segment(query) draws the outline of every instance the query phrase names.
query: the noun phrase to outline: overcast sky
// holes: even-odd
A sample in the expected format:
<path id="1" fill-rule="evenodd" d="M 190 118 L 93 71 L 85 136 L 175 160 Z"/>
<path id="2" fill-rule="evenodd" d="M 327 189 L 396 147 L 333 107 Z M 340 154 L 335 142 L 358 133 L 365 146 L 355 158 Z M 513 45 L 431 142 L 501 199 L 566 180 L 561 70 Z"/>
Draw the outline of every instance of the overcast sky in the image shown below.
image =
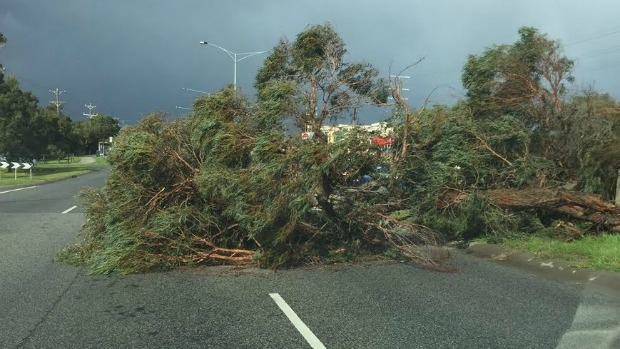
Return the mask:
<path id="1" fill-rule="evenodd" d="M 96 105 L 94 111 L 111 115 L 133 125 L 143 114 L 164 110 L 172 116 L 188 112 L 175 107 L 190 107 L 198 93 L 187 89 L 215 92 L 233 81 L 233 60 L 215 47 L 199 45 L 199 41 L 206 40 L 237 53 L 270 50 L 283 36 L 291 40 L 309 25 L 331 22 L 346 42 L 349 60 L 370 62 L 386 77 L 423 57 L 424 61 L 406 72 L 412 78 L 404 80 L 411 107 L 419 106 L 433 89 L 438 88 L 431 98 L 434 102 L 450 104 L 463 95 L 459 74 L 468 54 L 478 54 L 494 44 L 510 44 L 518 39 L 517 31 L 520 26 L 532 26 L 563 43 L 568 57 L 576 60 L 575 74 L 578 86 L 593 84 L 596 89 L 620 100 L 620 0 L 521 0 L 517 1 L 485 0 L 231 0 L 224 1 L 202 0 L 0 0 L 0 30 L 9 41 L 0 51 L 0 62 L 5 66 L 5 74 L 15 76 L 24 90 L 32 91 L 43 105 L 55 97 L 49 90 L 67 90 L 60 97 L 65 103 L 65 113 L 75 120 L 85 120 L 86 104 Z M 248 58 L 238 63 L 237 86 L 251 95 L 254 76 L 266 54 Z M 373 122 L 385 116 L 371 113 L 361 117 L 361 122 Z"/>

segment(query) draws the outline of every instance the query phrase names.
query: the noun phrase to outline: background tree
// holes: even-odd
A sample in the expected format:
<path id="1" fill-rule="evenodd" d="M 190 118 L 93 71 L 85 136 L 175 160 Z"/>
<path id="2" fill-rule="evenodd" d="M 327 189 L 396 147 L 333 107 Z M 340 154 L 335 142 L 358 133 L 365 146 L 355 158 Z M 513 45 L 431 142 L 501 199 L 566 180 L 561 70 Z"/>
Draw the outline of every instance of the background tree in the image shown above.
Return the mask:
<path id="1" fill-rule="evenodd" d="M 299 34 L 294 42 L 290 43 L 285 39 L 280 40 L 257 73 L 255 86 L 259 92 L 259 104 L 267 96 L 272 101 L 280 100 L 293 104 L 281 110 L 279 116 L 283 118 L 292 117 L 296 126 L 301 129 L 309 125 L 315 133 L 317 142 L 326 142 L 325 136 L 320 133 L 320 127 L 327 121 L 355 114 L 359 108 L 369 104 L 383 104 L 389 95 L 386 80 L 378 78 L 378 71 L 369 64 L 362 62 L 353 63 L 345 61 L 346 49 L 345 43 L 330 24 L 312 25 Z M 277 88 L 292 92 L 291 94 L 273 94 Z M 271 92 L 267 93 L 268 88 Z"/>
<path id="2" fill-rule="evenodd" d="M 52 156 L 56 158 L 62 158 L 76 150 L 77 140 L 73 131 L 73 127 L 71 119 L 62 113 L 58 113 L 55 107 L 50 105 L 38 109 L 34 116 L 30 119 L 30 126 L 32 141 L 32 147 L 38 158 L 44 155 Z"/>
<path id="3" fill-rule="evenodd" d="M 564 56 L 559 42 L 548 39 L 546 35 L 531 27 L 521 27 L 518 32 L 521 38 L 512 45 L 496 45 L 486 50 L 480 55 L 470 55 L 463 69 L 462 80 L 467 92 L 466 96 L 475 117 L 494 117 L 498 115 L 511 114 L 521 117 L 523 121 L 532 126 L 536 126 L 545 131 L 549 131 L 553 117 L 562 112 L 562 98 L 566 90 L 566 83 L 574 81 L 571 74 L 574 62 Z"/>
<path id="4" fill-rule="evenodd" d="M 607 137 L 609 133 L 584 133 L 584 130 L 594 127 L 601 131 L 600 119 L 594 120 L 587 116 L 587 108 L 578 107 L 568 94 L 567 84 L 573 81 L 572 70 L 574 62 L 563 55 L 562 47 L 558 41 L 552 40 L 533 27 L 523 27 L 518 30 L 520 39 L 511 45 L 496 45 L 486 50 L 480 55 L 470 55 L 463 69 L 462 78 L 463 84 L 467 91 L 467 105 L 476 119 L 491 119 L 506 115 L 510 115 L 519 119 L 532 134 L 532 140 L 528 152 L 551 159 L 557 167 L 563 168 L 560 178 L 551 179 L 565 180 L 577 177 L 582 170 L 583 162 L 578 154 L 588 153 L 596 142 L 594 138 L 603 136 Z M 573 142 L 578 135 L 579 142 Z"/>
<path id="5" fill-rule="evenodd" d="M 573 96 L 570 101 L 565 107 L 565 112 L 570 114 L 564 129 L 565 137 L 559 137 L 554 145 L 558 148 L 556 152 L 562 155 L 563 163 L 577 173 L 577 184 L 575 188 L 587 192 L 600 194 L 606 199 L 614 199 L 617 179 L 620 166 L 620 147 L 618 146 L 620 138 L 620 107 L 608 94 L 596 92 L 590 87 Z"/>
<path id="6" fill-rule="evenodd" d="M 20 157 L 31 158 L 37 155 L 30 121 L 37 112 L 37 106 L 38 100 L 32 93 L 22 91 L 17 80 L 13 77 L 5 78 L 0 70 L 0 154 L 3 154 L 9 158 L 15 158 Z"/>
<path id="7" fill-rule="evenodd" d="M 82 147 L 82 151 L 88 154 L 93 154 L 97 151 L 99 142 L 108 142 L 109 138 L 117 135 L 120 130 L 118 119 L 108 115 L 102 114 L 97 114 L 88 120 L 78 121 L 74 123 L 74 131 L 80 141 Z"/>

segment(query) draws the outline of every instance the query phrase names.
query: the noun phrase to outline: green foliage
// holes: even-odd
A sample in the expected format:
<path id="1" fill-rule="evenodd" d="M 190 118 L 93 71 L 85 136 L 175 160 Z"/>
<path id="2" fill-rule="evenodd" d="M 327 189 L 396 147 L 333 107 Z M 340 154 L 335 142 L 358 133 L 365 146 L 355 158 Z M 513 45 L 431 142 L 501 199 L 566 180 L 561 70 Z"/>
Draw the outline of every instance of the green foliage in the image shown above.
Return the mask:
<path id="1" fill-rule="evenodd" d="M 502 211 L 489 203 L 484 194 L 484 190 L 504 188 L 524 188 L 541 185 L 541 181 L 548 181 L 545 174 L 555 177 L 553 163 L 544 158 L 528 154 L 531 134 L 521 120 L 509 115 L 504 115 L 492 120 L 471 118 L 458 107 L 451 109 L 436 107 L 419 113 L 417 123 L 410 135 L 411 153 L 402 167 L 397 187 L 410 197 L 413 215 L 419 223 L 439 231 L 450 239 L 467 240 L 482 236 L 498 239 L 518 229 L 519 223 Z"/>
<path id="2" fill-rule="evenodd" d="M 462 78 L 463 85 L 467 90 L 468 103 L 476 117 L 490 118 L 505 114 L 512 114 L 520 117 L 530 126 L 537 126 L 548 132 L 551 126 L 548 113 L 559 112 L 561 99 L 566 90 L 565 83 L 574 81 L 571 74 L 574 62 L 562 55 L 562 50 L 559 42 L 548 39 L 546 35 L 539 33 L 537 29 L 530 27 L 521 27 L 519 31 L 520 39 L 512 45 L 496 45 L 487 49 L 480 55 L 470 55 L 463 69 Z"/>
<path id="3" fill-rule="evenodd" d="M 483 237 L 500 239 L 510 233 L 512 226 L 511 222 L 501 210 L 489 204 L 488 200 L 483 193 L 473 192 L 466 196 L 464 200 L 458 202 L 458 205 L 452 205 L 439 210 L 435 208 L 431 208 L 425 211 L 418 211 L 416 215 L 422 224 L 426 225 L 440 232 L 449 240 L 462 240 L 469 241 L 479 237 Z"/>
<path id="4" fill-rule="evenodd" d="M 111 116 L 103 114 L 98 114 L 87 120 L 75 122 L 73 125 L 74 136 L 78 139 L 81 144 L 82 150 L 80 151 L 89 154 L 94 154 L 98 147 L 98 142 L 107 142 L 109 138 L 117 135 L 120 130 L 120 127 L 117 119 Z"/>
<path id="5" fill-rule="evenodd" d="M 253 262 L 262 267 L 279 267 L 293 265 L 317 258 L 335 261 L 356 256 L 372 244 L 359 242 L 386 237 L 359 218 L 368 219 L 372 209 L 373 198 L 362 202 L 352 194 L 345 196 L 342 189 L 347 187 L 350 179 L 376 166 L 379 157 L 359 135 L 353 134 L 332 145 L 285 137 L 280 119 L 251 120 L 251 108 L 244 97 L 232 90 L 226 89 L 207 98 L 198 99 L 191 117 L 167 122 L 163 115 L 156 114 L 145 117 L 138 125 L 122 129 L 108 158 L 112 168 L 105 186 L 101 192 L 85 192 L 83 197 L 93 201 L 86 213 L 89 223 L 83 227 L 84 243 L 67 251 L 65 255 L 79 256 L 79 260 L 96 273 L 125 272 L 167 268 L 199 261 L 218 262 L 218 258 L 206 257 L 234 250 L 243 250 L 248 256 L 254 253 Z M 279 87 L 273 85 L 274 91 L 279 94 Z"/>
<path id="6" fill-rule="evenodd" d="M 487 190 L 555 186 L 572 175 L 565 163 L 575 164 L 594 191 L 605 185 L 602 174 L 595 170 L 599 155 L 610 148 L 609 123 L 593 121 L 592 95 L 566 103 L 563 83 L 571 81 L 572 62 L 562 56 L 559 44 L 532 28 L 522 28 L 517 43 L 493 47 L 480 56 L 470 56 L 463 70 L 463 82 L 468 91 L 468 99 L 452 108 L 441 106 L 411 112 L 406 108 L 395 109 L 392 122 L 396 139 L 391 155 L 368 141 L 372 134 L 356 127 L 340 132 L 332 144 L 319 129 L 326 122 L 354 112 L 363 105 L 384 103 L 389 89 L 373 67 L 363 62 L 346 62 L 346 45 L 330 24 L 310 26 L 291 43 L 282 38 L 257 73 L 255 85 L 258 93 L 256 103 L 231 88 L 195 100 L 193 112 L 187 117 L 168 122 L 162 114 L 148 115 L 136 125 L 122 129 L 108 158 L 112 168 L 103 191 L 90 190 L 82 193 L 88 221 L 83 230 L 84 242 L 63 252 L 67 259 L 88 265 L 96 273 L 144 271 L 198 263 L 251 262 L 262 267 L 276 268 L 320 260 L 335 262 L 370 254 L 413 258 L 433 266 L 431 258 L 420 258 L 418 244 L 433 244 L 444 239 L 471 240 L 482 236 L 497 241 L 520 231 L 545 233 L 557 218 L 538 212 L 508 212 L 491 204 Z M 287 136 L 285 129 L 291 119 L 299 128 L 309 126 L 316 132 L 313 140 Z M 353 186 L 364 173 L 376 178 L 369 184 Z M 581 137 L 563 154 L 558 150 L 572 138 Z M 601 141 L 587 134 L 589 125 L 606 140 Z M 605 167 L 609 171 L 617 164 L 609 162 Z"/>
<path id="7" fill-rule="evenodd" d="M 292 118 L 296 126 L 302 129 L 308 124 L 316 131 L 328 120 L 335 120 L 357 110 L 364 105 L 384 103 L 387 99 L 388 91 L 386 80 L 377 78 L 379 72 L 368 63 L 345 61 L 346 48 L 342 39 L 330 24 L 310 26 L 298 35 L 292 44 L 283 38 L 267 58 L 257 74 L 255 85 L 258 91 L 259 109 L 271 108 L 271 118 Z M 326 141 L 321 134 L 317 134 L 317 141 Z"/>
<path id="8" fill-rule="evenodd" d="M 0 153 L 9 156 L 34 156 L 34 150 L 30 148 L 30 141 L 34 141 L 30 121 L 37 112 L 37 106 L 38 100 L 29 92 L 24 92 L 20 89 L 18 81 L 11 77 L 5 80 L 0 80 Z"/>

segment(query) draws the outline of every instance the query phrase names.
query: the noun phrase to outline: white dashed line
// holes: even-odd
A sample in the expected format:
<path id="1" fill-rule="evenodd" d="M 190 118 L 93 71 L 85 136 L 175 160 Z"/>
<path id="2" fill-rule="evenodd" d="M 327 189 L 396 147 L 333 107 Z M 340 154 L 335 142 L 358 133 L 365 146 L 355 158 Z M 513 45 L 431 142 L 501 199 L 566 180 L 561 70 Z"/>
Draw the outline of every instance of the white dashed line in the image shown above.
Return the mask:
<path id="1" fill-rule="evenodd" d="M 0 194 L 4 194 L 6 193 L 18 191 L 22 190 L 35 188 L 39 186 L 29 186 L 31 187 L 26 187 L 14 189 L 11 190 L 1 191 Z"/>
<path id="2" fill-rule="evenodd" d="M 321 342 L 303 322 L 284 300 L 278 293 L 269 293 L 270 296 L 289 319 L 310 345 L 314 349 L 324 349 L 326 348 Z"/>
<path id="3" fill-rule="evenodd" d="M 61 213 L 61 214 L 65 214 L 68 213 L 78 207 L 75 205 L 71 207 Z"/>

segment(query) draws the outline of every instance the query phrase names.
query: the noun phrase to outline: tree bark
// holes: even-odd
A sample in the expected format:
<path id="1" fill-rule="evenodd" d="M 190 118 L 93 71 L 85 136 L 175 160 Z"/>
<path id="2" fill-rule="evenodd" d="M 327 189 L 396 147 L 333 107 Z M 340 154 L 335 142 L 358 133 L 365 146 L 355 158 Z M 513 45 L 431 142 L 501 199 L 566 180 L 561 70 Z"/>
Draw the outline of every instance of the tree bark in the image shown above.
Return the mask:
<path id="1" fill-rule="evenodd" d="M 613 204 L 603 201 L 600 196 L 581 192 L 561 189 L 555 189 L 536 188 L 523 190 L 503 189 L 491 190 L 487 191 L 488 198 L 491 203 L 505 209 L 514 210 L 537 209 L 563 214 L 577 219 L 589 221 L 606 227 L 616 232 L 620 232 L 620 209 Z"/>

